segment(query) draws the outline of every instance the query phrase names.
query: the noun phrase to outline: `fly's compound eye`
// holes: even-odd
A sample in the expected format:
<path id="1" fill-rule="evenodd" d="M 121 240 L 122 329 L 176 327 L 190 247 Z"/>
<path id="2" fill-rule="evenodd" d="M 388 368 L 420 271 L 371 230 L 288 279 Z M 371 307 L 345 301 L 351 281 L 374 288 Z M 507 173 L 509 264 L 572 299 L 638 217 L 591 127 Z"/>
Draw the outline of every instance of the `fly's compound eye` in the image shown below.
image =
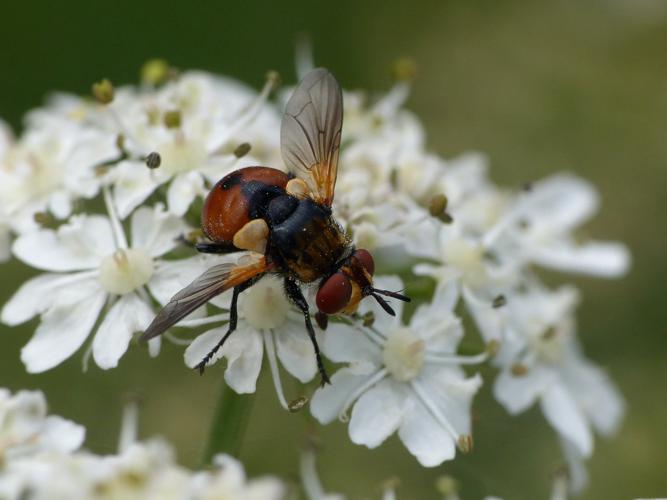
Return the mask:
<path id="1" fill-rule="evenodd" d="M 346 307 L 350 300 L 352 292 L 352 286 L 348 277 L 343 272 L 336 272 L 325 281 L 319 289 L 316 296 L 316 304 L 319 310 L 326 314 L 334 314 Z"/>
<path id="2" fill-rule="evenodd" d="M 375 267 L 373 258 L 369 251 L 363 249 L 359 249 L 354 252 L 353 257 L 357 259 L 371 276 L 374 274 Z"/>

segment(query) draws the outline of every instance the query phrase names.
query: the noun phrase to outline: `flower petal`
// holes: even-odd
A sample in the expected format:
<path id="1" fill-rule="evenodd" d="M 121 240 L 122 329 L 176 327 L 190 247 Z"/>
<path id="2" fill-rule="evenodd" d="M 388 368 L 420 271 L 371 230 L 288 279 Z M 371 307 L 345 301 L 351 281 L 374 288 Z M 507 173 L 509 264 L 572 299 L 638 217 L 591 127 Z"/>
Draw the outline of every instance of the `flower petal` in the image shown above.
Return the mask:
<path id="1" fill-rule="evenodd" d="M 495 381 L 493 390 L 495 398 L 501 403 L 510 414 L 515 415 L 524 411 L 530 407 L 547 389 L 551 385 L 556 382 L 556 373 L 540 365 L 536 365 L 528 368 L 527 373 L 519 376 L 512 374 L 509 368 L 502 371 Z"/>
<path id="2" fill-rule="evenodd" d="M 297 325 L 293 321 L 289 321 L 274 331 L 276 341 L 277 355 L 285 369 L 302 383 L 310 381 L 317 374 L 317 365 L 313 345 L 300 321 Z"/>
<path id="3" fill-rule="evenodd" d="M 101 258 L 113 252 L 115 248 L 111 226 L 108 219 L 102 216 L 93 215 L 91 216 L 74 216 L 69 223 L 62 226 L 56 231 L 52 230 L 42 230 L 22 235 L 17 238 L 13 246 L 13 251 L 17 258 L 30 265 L 39 269 L 60 272 L 98 268 Z"/>
<path id="4" fill-rule="evenodd" d="M 339 363 L 370 362 L 379 366 L 381 363 L 382 347 L 368 339 L 365 333 L 354 327 L 346 324 L 338 323 L 333 323 L 328 325 L 324 338 L 323 351 L 326 357 L 335 362 Z"/>
<path id="5" fill-rule="evenodd" d="M 139 208 L 132 216 L 131 223 L 132 247 L 142 247 L 148 250 L 151 256 L 156 257 L 163 255 L 175 248 L 179 244 L 177 238 L 185 233 L 188 228 L 184 221 L 179 217 L 165 211 L 163 206 L 159 204 L 152 208 L 146 207 Z"/>
<path id="6" fill-rule="evenodd" d="M 331 378 L 331 384 L 317 389 L 311 400 L 310 408 L 312 414 L 320 423 L 325 424 L 329 423 L 337 418 L 343 412 L 345 404 L 350 396 L 368 380 L 370 379 L 372 375 L 359 375 L 349 368 L 342 368 L 335 373 Z"/>
<path id="7" fill-rule="evenodd" d="M 178 216 L 183 216 L 197 195 L 201 195 L 205 192 L 203 177 L 197 172 L 188 172 L 187 174 L 183 174 L 176 176 L 169 187 L 167 194 L 167 199 L 169 211 Z"/>
<path id="8" fill-rule="evenodd" d="M 82 345 L 95 323 L 106 298 L 106 294 L 94 283 L 95 287 L 90 287 L 88 297 L 78 302 L 61 305 L 57 303 L 42 315 L 42 320 L 31 340 L 21 349 L 21 358 L 29 373 L 39 373 L 54 367 L 69 357 Z"/>
<path id="9" fill-rule="evenodd" d="M 85 436 L 85 427 L 58 416 L 51 415 L 46 418 L 41 432 L 39 436 L 39 442 L 38 446 L 45 449 L 57 451 L 63 453 L 69 453 L 78 449 L 83 443 Z"/>
<path id="10" fill-rule="evenodd" d="M 546 227 L 551 231 L 558 232 L 571 230 L 591 217 L 597 209 L 599 202 L 597 193 L 593 185 L 582 178 L 569 174 L 555 174 L 534 184 L 521 204 L 523 216 Z"/>
<path id="11" fill-rule="evenodd" d="M 153 310 L 136 293 L 130 293 L 123 296 L 111 307 L 98 329 L 93 341 L 93 357 L 98 366 L 103 369 L 108 369 L 116 367 L 120 358 L 125 352 L 134 332 L 144 330 L 150 323 L 154 315 Z"/>
<path id="12" fill-rule="evenodd" d="M 450 433 L 439 424 L 423 404 L 416 400 L 411 398 L 404 414 L 402 423 L 398 431 L 398 436 L 407 448 L 418 460 L 423 467 L 434 467 L 455 457 L 456 447 L 454 440 Z"/>
<path id="13" fill-rule="evenodd" d="M 572 243 L 566 243 L 535 247 L 527 249 L 527 254 L 534 262 L 545 267 L 561 271 L 585 274 L 606 278 L 616 278 L 626 274 L 630 266 L 631 257 L 629 251 L 624 244 L 612 242 L 589 242 L 582 245 L 576 245 Z"/>
<path id="14" fill-rule="evenodd" d="M 549 422 L 562 436 L 570 441 L 584 457 L 590 456 L 593 449 L 593 442 L 592 435 L 587 422 L 583 413 L 572 396 L 561 383 L 553 383 L 547 390 L 541 399 L 541 408 L 546 418 Z"/>
<path id="15" fill-rule="evenodd" d="M 199 276 L 211 265 L 209 261 L 201 256 L 175 260 L 162 260 L 156 262 L 156 269 L 148 284 L 148 287 L 154 298 L 164 306 L 174 295 L 192 282 L 195 278 Z"/>
<path id="16" fill-rule="evenodd" d="M 580 354 L 567 363 L 562 372 L 564 382 L 596 430 L 604 435 L 612 435 L 617 431 L 622 419 L 625 408 L 623 398 L 607 374 L 597 366 L 585 359 Z"/>
<path id="17" fill-rule="evenodd" d="M 114 169 L 113 175 L 114 185 L 113 196 L 120 218 L 124 219 L 152 193 L 163 181 L 142 162 L 134 161 L 125 161 L 118 164 Z"/>
<path id="18" fill-rule="evenodd" d="M 385 379 L 365 392 L 357 401 L 352 410 L 349 428 L 349 434 L 352 441 L 357 444 L 361 444 L 371 448 L 377 447 L 388 437 L 399 428 L 404 414 L 405 400 L 405 389 L 401 384 Z"/>
<path id="19" fill-rule="evenodd" d="M 225 379 L 229 386 L 238 393 L 253 393 L 256 388 L 256 382 L 260 372 L 263 354 L 263 345 L 261 335 L 257 332 L 241 325 L 228 339 L 224 345 L 209 362 L 209 365 L 222 357 L 228 358 L 227 368 L 225 372 Z M 222 338 L 227 330 L 227 326 L 210 330 L 200 335 L 189 345 L 184 354 L 186 365 L 193 368 L 201 361 Z"/>
<path id="20" fill-rule="evenodd" d="M 449 367 L 441 367 L 427 366 L 419 378 L 419 383 L 425 388 L 424 392 L 431 400 L 434 406 L 440 413 L 442 417 L 448 421 L 459 436 L 471 435 L 471 412 L 472 400 L 482 384 L 481 376 L 477 374 L 472 377 L 465 378 L 464 373 L 459 368 Z"/>
<path id="21" fill-rule="evenodd" d="M 49 273 L 38 276 L 25 282 L 3 307 L 0 317 L 3 323 L 12 326 L 25 322 L 36 315 L 42 313 L 50 308 L 57 299 L 61 303 L 67 299 L 63 294 L 74 292 L 75 294 L 71 301 L 85 298 L 83 294 L 76 295 L 79 289 L 75 284 L 92 276 L 90 272 L 68 274 L 55 274 Z"/>

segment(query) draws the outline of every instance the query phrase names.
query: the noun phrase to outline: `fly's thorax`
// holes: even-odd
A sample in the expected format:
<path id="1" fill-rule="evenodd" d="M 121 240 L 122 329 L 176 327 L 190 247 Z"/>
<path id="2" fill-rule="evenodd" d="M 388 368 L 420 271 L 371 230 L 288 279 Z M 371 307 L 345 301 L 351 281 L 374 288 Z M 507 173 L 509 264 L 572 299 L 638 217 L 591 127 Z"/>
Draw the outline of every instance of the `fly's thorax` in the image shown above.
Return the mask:
<path id="1" fill-rule="evenodd" d="M 329 209 L 309 199 L 301 199 L 288 217 L 278 224 L 272 224 L 269 245 L 269 250 L 275 260 L 281 263 L 302 282 L 312 282 L 332 272 L 340 261 L 349 250 L 349 242 L 339 225 L 332 217 Z"/>

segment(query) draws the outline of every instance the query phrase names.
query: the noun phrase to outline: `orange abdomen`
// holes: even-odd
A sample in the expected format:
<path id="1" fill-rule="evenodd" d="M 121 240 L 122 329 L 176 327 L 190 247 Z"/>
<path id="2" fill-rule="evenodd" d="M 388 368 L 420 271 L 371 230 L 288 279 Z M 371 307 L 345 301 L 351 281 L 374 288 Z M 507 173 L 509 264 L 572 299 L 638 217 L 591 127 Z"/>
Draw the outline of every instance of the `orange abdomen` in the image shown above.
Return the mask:
<path id="1" fill-rule="evenodd" d="M 201 225 L 206 236 L 214 242 L 231 243 L 236 232 L 252 219 L 258 217 L 256 204 L 262 200 L 263 191 L 268 192 L 275 189 L 284 190 L 289 179 L 288 174 L 273 168 L 265 167 L 247 167 L 235 171 L 225 176 L 215 185 L 207 196 L 201 214 Z"/>

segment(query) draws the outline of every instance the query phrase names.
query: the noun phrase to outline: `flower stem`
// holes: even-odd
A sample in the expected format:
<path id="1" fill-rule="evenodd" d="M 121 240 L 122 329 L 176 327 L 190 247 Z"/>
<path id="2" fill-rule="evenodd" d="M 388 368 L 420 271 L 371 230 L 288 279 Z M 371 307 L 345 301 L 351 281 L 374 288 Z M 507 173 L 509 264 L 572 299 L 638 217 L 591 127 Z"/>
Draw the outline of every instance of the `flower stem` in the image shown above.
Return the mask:
<path id="1" fill-rule="evenodd" d="M 219 453 L 226 453 L 238 458 L 254 399 L 254 394 L 248 394 L 240 395 L 233 391 L 226 383 L 222 382 L 222 386 L 217 403 L 203 457 L 202 466 L 211 465 L 213 456 Z"/>

